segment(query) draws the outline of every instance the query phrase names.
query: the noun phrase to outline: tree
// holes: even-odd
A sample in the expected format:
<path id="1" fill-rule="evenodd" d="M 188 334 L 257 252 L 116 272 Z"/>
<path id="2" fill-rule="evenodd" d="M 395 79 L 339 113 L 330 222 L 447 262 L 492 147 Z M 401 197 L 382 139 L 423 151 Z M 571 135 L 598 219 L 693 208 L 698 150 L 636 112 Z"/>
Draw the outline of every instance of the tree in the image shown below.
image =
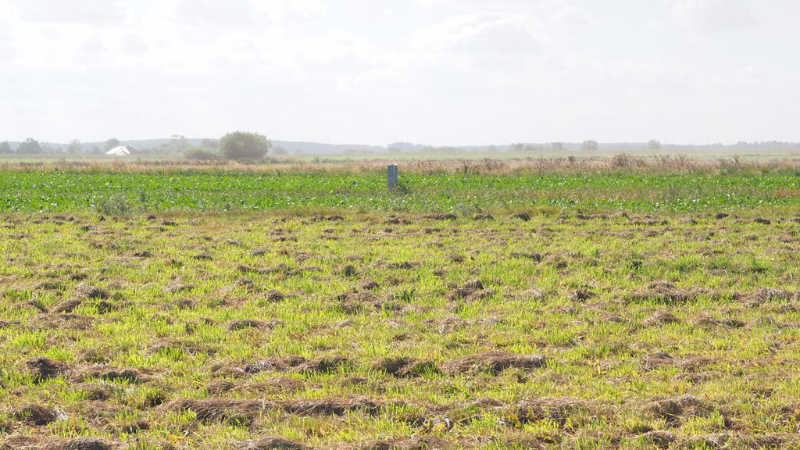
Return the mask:
<path id="1" fill-rule="evenodd" d="M 77 139 L 73 139 L 70 143 L 67 149 L 67 152 L 71 154 L 75 154 L 81 152 L 82 148 L 81 142 Z"/>
<path id="2" fill-rule="evenodd" d="M 37 141 L 32 138 L 27 138 L 24 142 L 20 143 L 17 149 L 17 153 L 25 153 L 32 154 L 41 153 L 42 149 L 38 141 Z"/>
<path id="3" fill-rule="evenodd" d="M 563 143 L 559 142 L 554 142 L 550 144 L 553 151 L 558 151 L 556 152 L 564 151 L 565 148 Z"/>
<path id="4" fill-rule="evenodd" d="M 13 153 L 13 149 L 11 147 L 10 143 L 7 141 L 2 141 L 4 142 L 0 142 L 0 154 L 5 153 Z"/>
<path id="5" fill-rule="evenodd" d="M 661 150 L 662 146 L 661 144 L 658 140 L 652 139 L 654 140 L 650 140 L 647 144 L 647 150 L 656 151 Z"/>
<path id="6" fill-rule="evenodd" d="M 272 144 L 266 137 L 260 134 L 237 131 L 226 134 L 220 141 L 220 145 L 223 156 L 227 159 L 236 160 L 253 160 L 263 158 L 271 148 Z"/>
<path id="7" fill-rule="evenodd" d="M 115 138 L 111 138 L 106 141 L 105 146 L 105 151 L 107 151 L 117 147 L 121 144 L 119 140 Z"/>
<path id="8" fill-rule="evenodd" d="M 593 140 L 587 140 L 582 143 L 582 150 L 585 151 L 597 151 L 599 148 L 599 144 L 597 141 Z"/>

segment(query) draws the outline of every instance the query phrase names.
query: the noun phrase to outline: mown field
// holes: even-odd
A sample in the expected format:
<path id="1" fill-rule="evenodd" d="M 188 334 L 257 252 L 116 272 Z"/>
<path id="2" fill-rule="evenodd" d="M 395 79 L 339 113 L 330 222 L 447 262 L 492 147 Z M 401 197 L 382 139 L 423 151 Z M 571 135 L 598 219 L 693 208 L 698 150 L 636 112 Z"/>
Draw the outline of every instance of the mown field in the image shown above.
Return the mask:
<path id="1" fill-rule="evenodd" d="M 0 258 L 0 448 L 65 450 L 138 449 L 654 449 L 719 449 L 800 448 L 800 298 L 798 253 L 800 213 L 796 208 L 797 179 L 790 173 L 607 174 L 529 176 L 411 174 L 405 192 L 386 194 L 380 175 L 261 173 L 66 173 L 11 171 L 0 174 Z M 124 210 L 103 211 L 86 199 L 125 195 Z M 244 188 L 256 191 L 230 211 L 220 206 L 240 198 Z M 198 199 L 211 196 L 205 207 L 187 200 L 170 203 L 166 199 Z M 307 203 L 279 203 L 288 195 Z M 678 203 L 690 194 L 699 202 Z"/>

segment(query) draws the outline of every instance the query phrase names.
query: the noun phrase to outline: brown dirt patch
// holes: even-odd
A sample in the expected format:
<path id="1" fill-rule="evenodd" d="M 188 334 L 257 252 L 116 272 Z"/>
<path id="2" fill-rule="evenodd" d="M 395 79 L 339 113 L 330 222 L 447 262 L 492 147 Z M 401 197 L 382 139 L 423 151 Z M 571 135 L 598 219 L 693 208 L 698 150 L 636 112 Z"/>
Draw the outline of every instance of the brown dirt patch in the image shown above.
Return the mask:
<path id="1" fill-rule="evenodd" d="M 442 367 L 445 372 L 452 374 L 461 374 L 468 373 L 487 372 L 496 375 L 505 370 L 511 368 L 516 368 L 524 370 L 529 370 L 544 367 L 547 362 L 547 357 L 540 355 L 519 355 L 502 352 L 488 352 L 479 354 L 462 357 L 443 363 Z"/>

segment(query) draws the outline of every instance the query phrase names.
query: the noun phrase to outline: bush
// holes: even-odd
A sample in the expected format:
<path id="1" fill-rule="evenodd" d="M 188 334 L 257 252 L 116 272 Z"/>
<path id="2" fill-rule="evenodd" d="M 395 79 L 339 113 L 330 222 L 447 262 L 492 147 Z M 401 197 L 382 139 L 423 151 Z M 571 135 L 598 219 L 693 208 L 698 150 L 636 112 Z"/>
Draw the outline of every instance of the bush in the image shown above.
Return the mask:
<path id="1" fill-rule="evenodd" d="M 220 141 L 220 145 L 223 156 L 227 159 L 238 160 L 249 160 L 262 159 L 267 153 L 273 144 L 264 136 L 254 133 L 241 132 L 237 131 L 225 135 Z"/>
<path id="2" fill-rule="evenodd" d="M 207 148 L 199 147 L 191 147 L 184 152 L 185 159 L 202 161 L 219 160 L 221 155 L 217 152 Z"/>
<path id="3" fill-rule="evenodd" d="M 95 204 L 97 212 L 109 216 L 123 216 L 132 213 L 133 206 L 129 200 L 124 196 L 109 196 L 111 197 L 98 199 Z"/>

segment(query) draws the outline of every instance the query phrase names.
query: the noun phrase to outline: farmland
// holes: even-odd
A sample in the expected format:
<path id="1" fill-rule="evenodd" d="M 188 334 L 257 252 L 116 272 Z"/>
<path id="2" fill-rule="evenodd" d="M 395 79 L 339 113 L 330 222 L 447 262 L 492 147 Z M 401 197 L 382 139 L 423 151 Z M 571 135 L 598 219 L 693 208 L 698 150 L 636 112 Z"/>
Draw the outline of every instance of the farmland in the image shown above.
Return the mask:
<path id="1" fill-rule="evenodd" d="M 799 188 L 796 168 L 783 166 L 678 170 L 666 168 L 535 171 L 531 168 L 406 170 L 400 192 L 386 192 L 380 171 L 199 168 L 9 168 L 0 174 L 0 440 L 8 449 L 189 449 L 527 449 L 531 448 L 622 449 L 798 448 L 800 397 L 796 366 L 800 360 Z"/>

